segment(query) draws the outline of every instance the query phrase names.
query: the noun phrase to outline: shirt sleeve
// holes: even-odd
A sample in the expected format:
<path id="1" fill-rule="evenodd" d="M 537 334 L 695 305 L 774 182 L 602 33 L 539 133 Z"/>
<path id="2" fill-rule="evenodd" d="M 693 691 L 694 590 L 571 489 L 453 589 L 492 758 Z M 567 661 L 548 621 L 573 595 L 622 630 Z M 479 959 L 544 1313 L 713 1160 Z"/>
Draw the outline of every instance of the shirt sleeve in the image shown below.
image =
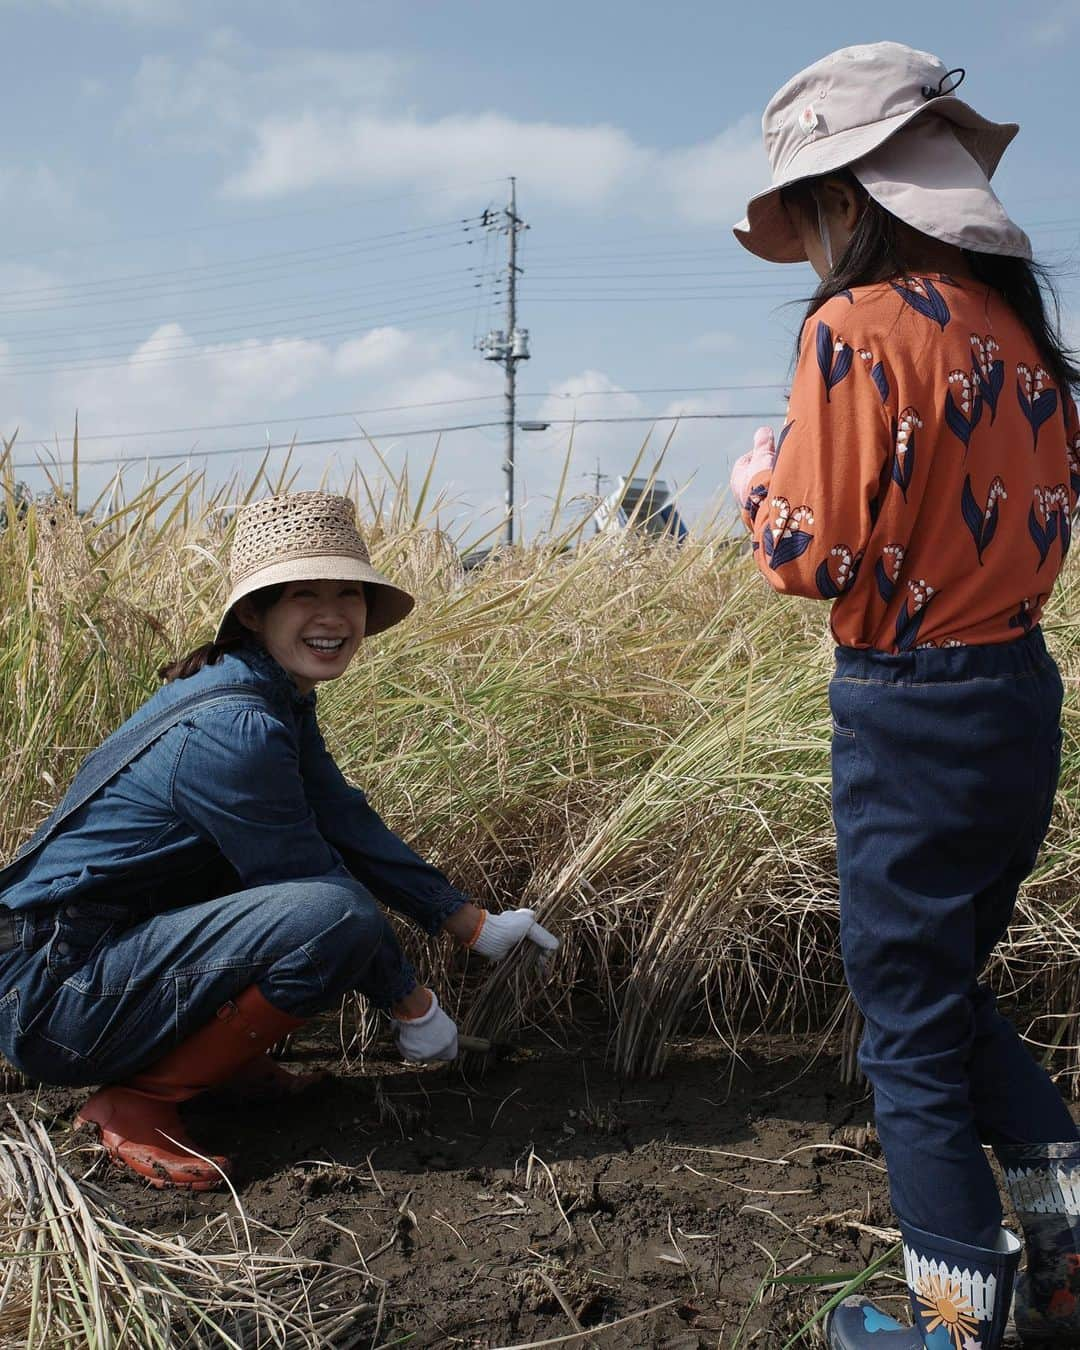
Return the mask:
<path id="1" fill-rule="evenodd" d="M 833 601 L 851 584 L 869 540 L 894 437 L 894 394 L 887 374 L 868 344 L 857 339 L 858 307 L 836 296 L 806 321 L 785 425 L 778 440 L 773 470 L 754 476 L 741 514 L 751 533 L 755 559 L 764 576 L 777 591 Z"/>
<path id="2" fill-rule="evenodd" d="M 316 814 L 321 833 L 337 848 L 350 872 L 386 906 L 410 918 L 432 936 L 440 930 L 447 917 L 467 902 L 468 897 L 454 887 L 441 871 L 423 859 L 385 824 L 368 802 L 364 792 L 348 783 L 327 749 L 313 712 L 304 717 L 300 735 L 301 768 L 306 792 Z"/>
<path id="3" fill-rule="evenodd" d="M 171 795 L 173 810 L 198 834 L 216 845 L 247 887 L 303 878 L 351 875 L 340 856 L 321 834 L 313 810 L 305 795 L 295 737 L 285 725 L 263 710 L 241 710 L 191 721 L 173 772 Z"/>
<path id="4" fill-rule="evenodd" d="M 1066 434 L 1069 477 L 1069 490 L 1072 511 L 1075 513 L 1080 505 L 1080 420 L 1075 403 L 1066 389 L 1063 393 L 1065 430 Z"/>

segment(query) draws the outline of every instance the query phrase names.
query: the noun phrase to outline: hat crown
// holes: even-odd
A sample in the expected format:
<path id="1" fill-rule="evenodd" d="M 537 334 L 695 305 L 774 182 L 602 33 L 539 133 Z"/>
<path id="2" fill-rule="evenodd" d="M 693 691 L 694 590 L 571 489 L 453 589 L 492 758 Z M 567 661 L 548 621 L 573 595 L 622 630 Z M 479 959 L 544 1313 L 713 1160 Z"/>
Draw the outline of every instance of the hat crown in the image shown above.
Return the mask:
<path id="1" fill-rule="evenodd" d="M 855 45 L 835 51 L 796 74 L 768 101 L 762 121 L 766 149 L 775 180 L 804 146 L 817 140 L 912 112 L 951 94 L 938 91 L 949 70 L 938 57 L 897 42 Z"/>
<path id="2" fill-rule="evenodd" d="M 319 557 L 352 558 L 370 566 L 370 555 L 356 524 L 354 503 L 347 497 L 312 491 L 288 494 L 265 498 L 242 507 L 238 514 L 230 560 L 230 581 L 233 589 L 261 568 L 295 559 L 307 559 Z"/>

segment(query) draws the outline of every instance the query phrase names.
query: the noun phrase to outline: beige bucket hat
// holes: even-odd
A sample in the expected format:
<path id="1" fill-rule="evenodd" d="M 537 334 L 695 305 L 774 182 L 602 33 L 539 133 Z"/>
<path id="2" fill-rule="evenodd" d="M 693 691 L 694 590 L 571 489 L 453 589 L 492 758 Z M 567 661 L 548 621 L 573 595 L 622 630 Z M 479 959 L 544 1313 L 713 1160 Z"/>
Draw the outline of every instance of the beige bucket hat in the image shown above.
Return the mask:
<path id="1" fill-rule="evenodd" d="M 239 599 L 263 588 L 289 582 L 324 579 L 362 582 L 370 588 L 365 636 L 379 633 L 404 619 L 416 604 L 414 598 L 371 566 L 368 549 L 356 526 L 355 507 L 349 498 L 318 492 L 301 492 L 265 498 L 242 507 L 237 516 L 229 569 L 230 591 L 216 637 L 218 643 L 242 635 L 244 630 L 233 610 Z"/>
<path id="2" fill-rule="evenodd" d="M 927 233 L 967 247 L 1030 257 L 1030 245 L 1022 231 L 1008 218 L 988 182 L 1019 127 L 1014 123 L 996 123 L 983 117 L 954 94 L 965 73 L 961 68 L 950 70 L 937 57 L 899 43 L 883 42 L 839 49 L 798 73 L 770 99 L 761 122 L 772 174 L 772 185 L 749 200 L 747 216 L 734 227 L 735 236 L 746 249 L 772 262 L 805 262 L 806 254 L 781 198 L 781 188 L 848 167 L 885 208 Z M 898 135 L 930 122 L 938 134 Z M 866 164 L 868 182 L 859 170 Z M 967 231 L 980 221 L 982 230 Z"/>

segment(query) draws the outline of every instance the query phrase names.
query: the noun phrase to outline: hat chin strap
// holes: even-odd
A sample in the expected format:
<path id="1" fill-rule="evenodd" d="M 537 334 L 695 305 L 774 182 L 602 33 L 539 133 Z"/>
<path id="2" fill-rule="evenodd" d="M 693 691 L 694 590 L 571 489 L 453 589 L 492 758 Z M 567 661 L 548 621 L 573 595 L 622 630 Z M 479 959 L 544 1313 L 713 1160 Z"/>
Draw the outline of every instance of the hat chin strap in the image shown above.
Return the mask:
<path id="1" fill-rule="evenodd" d="M 817 213 L 818 232 L 822 245 L 827 268 L 831 271 L 834 263 L 831 238 L 823 206 L 815 193 L 815 202 Z"/>

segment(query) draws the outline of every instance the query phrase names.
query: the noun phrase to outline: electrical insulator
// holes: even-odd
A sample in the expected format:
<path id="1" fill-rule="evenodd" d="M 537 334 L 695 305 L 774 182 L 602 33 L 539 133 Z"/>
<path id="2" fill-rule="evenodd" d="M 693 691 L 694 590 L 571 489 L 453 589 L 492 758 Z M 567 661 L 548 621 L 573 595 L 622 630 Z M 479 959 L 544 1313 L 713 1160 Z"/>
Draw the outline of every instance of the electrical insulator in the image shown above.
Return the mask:
<path id="1" fill-rule="evenodd" d="M 524 328 L 514 328 L 512 335 L 511 355 L 516 360 L 530 359 L 529 344 L 529 330 Z"/>
<path id="2" fill-rule="evenodd" d="M 491 330 L 482 340 L 480 346 L 485 360 L 494 361 L 503 361 L 507 349 L 506 334 L 501 330 Z"/>

